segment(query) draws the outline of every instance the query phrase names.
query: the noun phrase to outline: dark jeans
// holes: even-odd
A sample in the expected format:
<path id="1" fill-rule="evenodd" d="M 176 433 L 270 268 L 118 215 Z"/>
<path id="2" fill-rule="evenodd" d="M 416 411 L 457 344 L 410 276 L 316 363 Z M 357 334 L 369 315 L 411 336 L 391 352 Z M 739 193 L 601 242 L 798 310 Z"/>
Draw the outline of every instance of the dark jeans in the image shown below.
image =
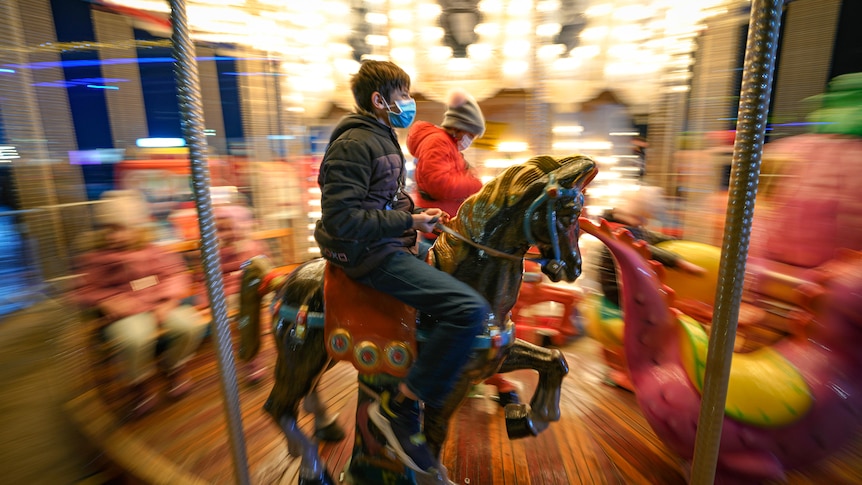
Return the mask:
<path id="1" fill-rule="evenodd" d="M 428 253 L 432 247 L 434 241 L 427 239 L 420 234 L 418 237 L 418 252 L 417 256 L 420 260 L 424 261 L 426 258 Z"/>
<path id="2" fill-rule="evenodd" d="M 380 291 L 391 295 L 400 301 L 438 319 L 404 381 L 408 388 L 429 405 L 440 408 L 460 376 L 460 372 L 470 357 L 474 337 L 484 332 L 484 323 L 491 310 L 488 302 L 474 289 L 450 275 L 431 266 L 406 252 L 398 252 L 389 257 L 369 274 L 356 280 Z"/>

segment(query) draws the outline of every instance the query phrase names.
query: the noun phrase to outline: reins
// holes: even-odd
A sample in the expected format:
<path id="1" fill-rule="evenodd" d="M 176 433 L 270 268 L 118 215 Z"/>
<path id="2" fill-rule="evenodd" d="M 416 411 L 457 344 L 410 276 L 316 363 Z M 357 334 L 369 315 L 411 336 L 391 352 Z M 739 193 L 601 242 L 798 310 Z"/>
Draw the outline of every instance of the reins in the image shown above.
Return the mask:
<path id="1" fill-rule="evenodd" d="M 528 258 L 517 256 L 480 244 L 450 228 L 438 222 L 436 226 L 437 229 L 450 235 L 461 241 L 462 241 L 470 245 L 491 256 L 507 259 L 515 261 L 520 261 Z"/>

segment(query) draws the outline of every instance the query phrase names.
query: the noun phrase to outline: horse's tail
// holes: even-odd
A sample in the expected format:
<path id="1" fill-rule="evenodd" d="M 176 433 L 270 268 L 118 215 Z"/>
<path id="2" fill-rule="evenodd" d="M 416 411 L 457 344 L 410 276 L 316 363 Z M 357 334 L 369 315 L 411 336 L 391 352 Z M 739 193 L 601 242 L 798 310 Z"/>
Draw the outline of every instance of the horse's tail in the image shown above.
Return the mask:
<path id="1" fill-rule="evenodd" d="M 260 348 L 260 321 L 262 301 L 263 296 L 270 291 L 269 286 L 271 279 L 266 276 L 273 271 L 273 266 L 265 256 L 256 256 L 243 263 L 241 282 L 239 315 L 240 343 L 239 358 L 244 361 L 249 361 L 257 354 Z"/>

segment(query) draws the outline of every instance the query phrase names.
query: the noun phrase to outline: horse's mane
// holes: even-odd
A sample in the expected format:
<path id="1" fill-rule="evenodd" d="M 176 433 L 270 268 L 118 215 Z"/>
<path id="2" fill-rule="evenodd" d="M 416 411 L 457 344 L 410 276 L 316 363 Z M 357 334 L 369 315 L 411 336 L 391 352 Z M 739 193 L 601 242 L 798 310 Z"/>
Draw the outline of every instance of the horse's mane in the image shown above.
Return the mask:
<path id="1" fill-rule="evenodd" d="M 521 164 L 509 167 L 504 172 L 482 187 L 480 191 L 466 199 L 459 209 L 456 217 L 447 225 L 457 232 L 467 237 L 485 232 L 485 226 L 492 217 L 518 204 L 523 198 L 528 188 L 542 177 L 562 166 L 561 162 L 549 156 L 536 156 Z M 437 239 L 434 248 L 437 266 L 444 271 L 452 273 L 456 263 L 464 258 L 468 249 L 467 244 L 445 233 Z"/>

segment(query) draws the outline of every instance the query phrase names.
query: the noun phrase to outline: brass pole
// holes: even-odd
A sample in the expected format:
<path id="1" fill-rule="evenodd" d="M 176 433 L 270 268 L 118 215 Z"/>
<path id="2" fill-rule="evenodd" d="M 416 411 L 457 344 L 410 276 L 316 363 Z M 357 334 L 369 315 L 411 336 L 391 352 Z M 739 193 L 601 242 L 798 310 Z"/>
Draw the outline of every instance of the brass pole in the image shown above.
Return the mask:
<path id="1" fill-rule="evenodd" d="M 746 46 L 730 187 L 713 317 L 707 357 L 702 406 L 700 410 L 690 484 L 709 485 L 714 482 L 718 457 L 730 369 L 737 326 L 757 188 L 776 56 L 782 11 L 785 0 L 753 0 Z"/>
<path id="2" fill-rule="evenodd" d="M 237 381 L 226 304 L 210 189 L 210 175 L 207 158 L 207 143 L 205 138 L 203 112 L 198 72 L 194 45 L 190 37 L 185 5 L 185 0 L 170 0 L 171 14 L 173 29 L 173 52 L 176 63 L 175 69 L 182 129 L 189 149 L 194 197 L 198 213 L 201 241 L 201 254 L 208 296 L 215 326 L 217 361 L 234 462 L 236 482 L 244 485 L 250 483 L 239 401 Z"/>

